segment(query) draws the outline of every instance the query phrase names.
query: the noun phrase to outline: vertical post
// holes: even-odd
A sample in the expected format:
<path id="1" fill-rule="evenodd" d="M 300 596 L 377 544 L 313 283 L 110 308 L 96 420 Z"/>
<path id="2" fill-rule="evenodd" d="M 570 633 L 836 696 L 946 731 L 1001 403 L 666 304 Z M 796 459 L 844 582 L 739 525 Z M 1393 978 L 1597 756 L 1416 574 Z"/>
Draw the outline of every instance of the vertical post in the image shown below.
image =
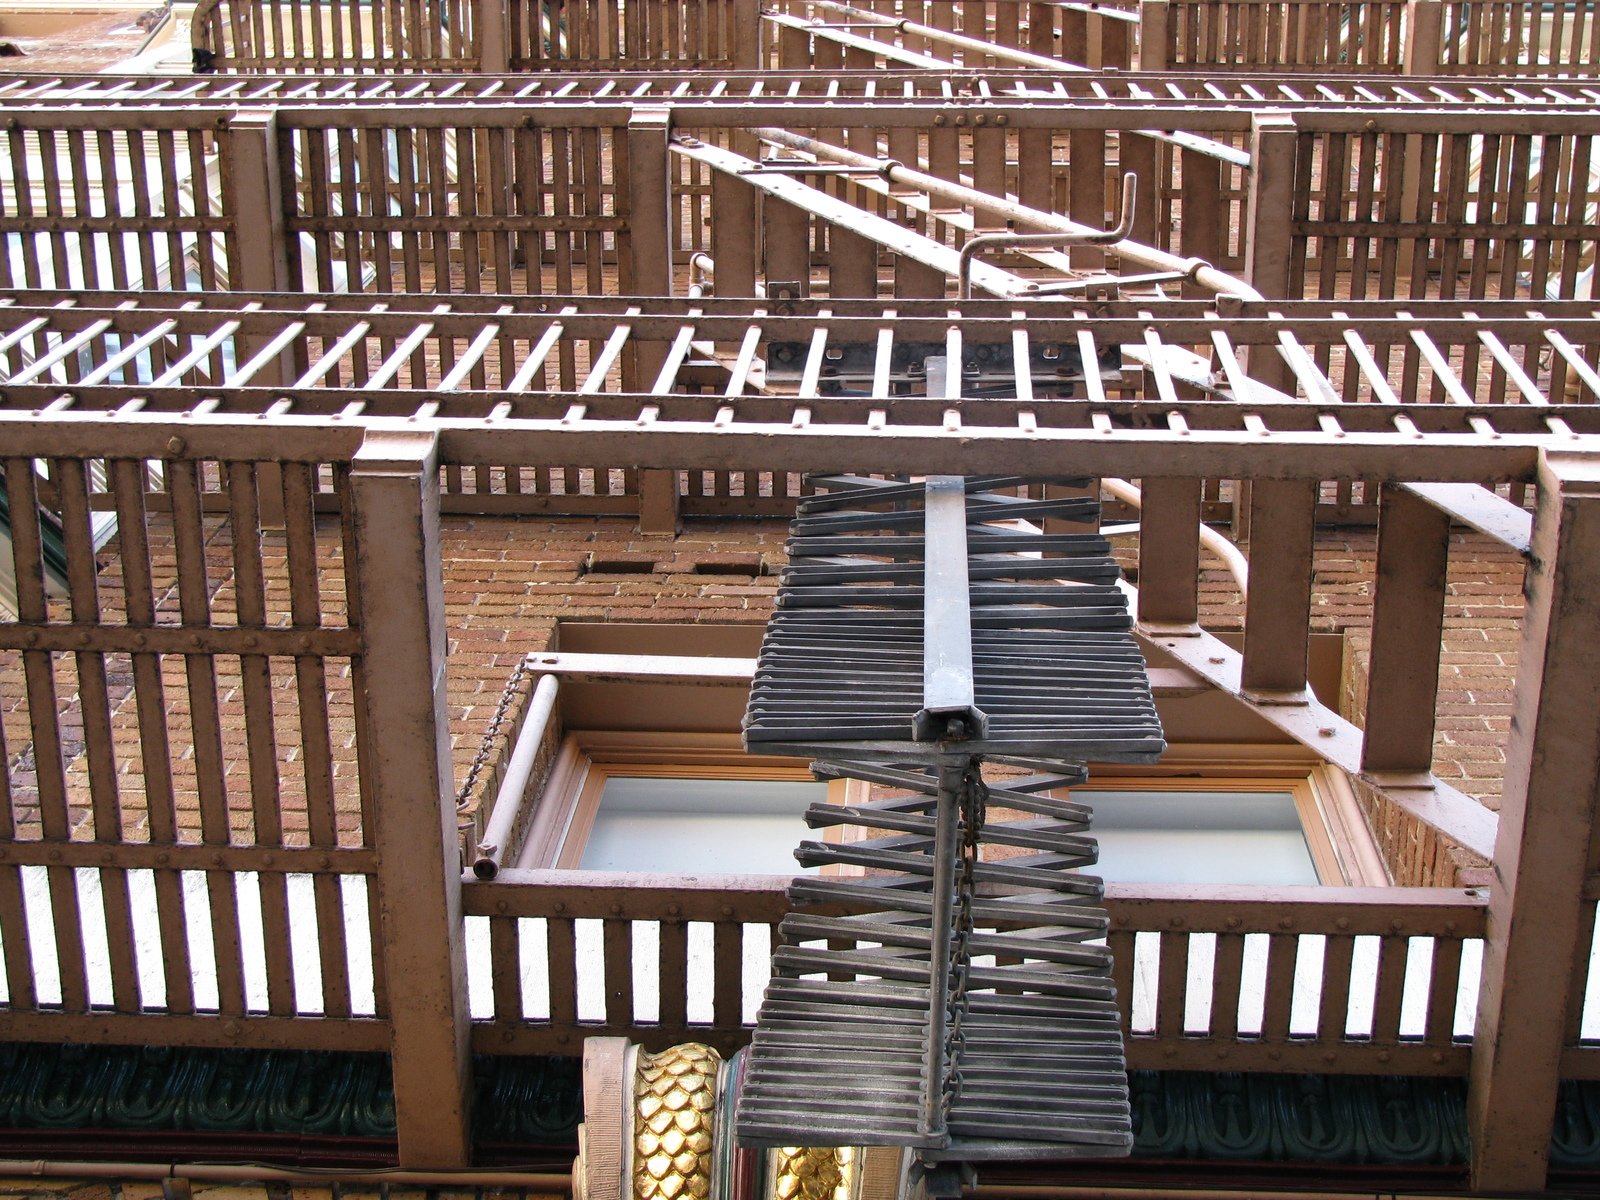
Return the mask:
<path id="1" fill-rule="evenodd" d="M 671 169 L 669 140 L 671 128 L 671 109 L 663 107 L 634 107 L 629 118 L 627 131 L 629 198 L 628 228 L 629 242 L 627 287 L 631 295 L 646 296 L 672 295 L 672 254 Z"/>
<path id="2" fill-rule="evenodd" d="M 1450 524 L 1450 517 L 1432 504 L 1396 486 L 1384 485 L 1380 496 L 1377 571 L 1362 767 L 1364 771 L 1429 772 L 1432 762 Z"/>
<path id="3" fill-rule="evenodd" d="M 1026 48 L 1033 53 L 1050 57 L 1057 57 L 1055 29 L 1056 9 L 1054 5 L 1043 3 L 1030 3 L 1028 7 L 1028 44 Z"/>
<path id="4" fill-rule="evenodd" d="M 1596 869 L 1596 782 L 1600 772 L 1600 642 L 1593 633 L 1600 624 L 1600 466 L 1583 456 L 1542 455 L 1514 704 L 1494 860 L 1467 1104 L 1473 1191 L 1503 1194 L 1543 1190 L 1575 965 L 1591 951 L 1582 916 L 1586 881 Z"/>
<path id="5" fill-rule="evenodd" d="M 1073 128 L 1069 135 L 1069 213 L 1074 220 L 1098 229 L 1105 226 L 1106 196 L 1106 134 L 1103 130 Z M 1069 252 L 1070 263 L 1074 269 L 1099 271 L 1105 268 L 1105 250 L 1092 246 L 1073 246 Z"/>
<path id="6" fill-rule="evenodd" d="M 392 1030 L 392 1067 L 400 1165 L 412 1168 L 459 1169 L 470 1163 L 471 1064 L 459 845 L 454 807 L 445 688 L 446 650 L 439 537 L 437 435 L 420 431 L 369 431 L 354 458 L 349 479 L 363 649 L 364 698 L 379 869 L 376 877 Z"/>
<path id="7" fill-rule="evenodd" d="M 716 297 L 749 300 L 755 292 L 757 249 L 756 244 L 756 191 L 750 184 L 724 170 L 714 170 L 711 175 L 711 246 L 716 268 Z"/>
<path id="8" fill-rule="evenodd" d="M 797 206 L 768 196 L 762 207 L 764 270 L 769 298 L 789 298 L 802 299 L 809 296 L 810 272 L 810 225 L 808 215 Z M 774 295 L 776 289 L 793 284 L 792 295 Z"/>
<path id="9" fill-rule="evenodd" d="M 1249 212 L 1245 251 L 1247 280 L 1268 299 L 1289 298 L 1293 242 L 1292 220 L 1295 212 L 1297 131 L 1293 116 L 1281 113 L 1257 113 L 1252 116 L 1250 177 L 1248 191 Z M 1250 349 L 1247 366 L 1250 376 L 1278 390 L 1292 391 L 1288 367 L 1274 347 L 1262 346 Z"/>
<path id="10" fill-rule="evenodd" d="M 231 291 L 270 292 L 291 290 L 277 140 L 276 111 L 271 109 L 242 109 L 230 115 L 222 142 L 225 193 L 223 199 L 224 209 L 233 219 L 238 260 L 228 263 Z"/>
<path id="11" fill-rule="evenodd" d="M 1258 693 L 1300 693 L 1307 685 L 1315 507 L 1318 484 L 1315 480 L 1258 480 L 1253 482 L 1250 501 L 1249 590 L 1247 599 L 1241 684 L 1246 691 Z"/>
<path id="12" fill-rule="evenodd" d="M 1171 0 L 1139 0 L 1139 70 L 1165 70 L 1171 68 Z"/>
<path id="13" fill-rule="evenodd" d="M 289 261 L 275 109 L 241 109 L 231 115 L 221 140 L 223 186 L 222 209 L 233 221 L 234 237 L 230 240 L 237 258 L 229 263 L 229 290 L 248 292 L 300 291 L 292 282 Z M 258 467 L 259 519 L 263 528 L 282 529 L 285 523 L 281 474 L 276 463 L 263 463 Z M 263 387 L 287 385 L 294 377 L 292 355 L 287 351 L 260 370 L 252 382 Z M 253 357 L 269 340 L 265 334 L 241 338 L 241 351 L 245 359 Z"/>
<path id="14" fill-rule="evenodd" d="M 510 63 L 506 6 L 509 0 L 480 0 L 474 9 L 477 30 L 479 71 L 485 74 L 505 74 L 509 72 Z M 530 5 L 530 19 L 537 20 L 537 8 Z M 532 36 L 539 36 L 536 30 Z"/>
<path id="15" fill-rule="evenodd" d="M 764 68 L 764 42 L 766 29 L 762 16 L 762 0 L 733 0 L 734 28 L 732 32 L 733 44 L 733 65 L 736 70 L 747 71 L 758 71 Z"/>
<path id="16" fill-rule="evenodd" d="M 1194 478 L 1144 478 L 1141 482 L 1138 613 L 1141 624 L 1198 625 L 1199 526 L 1203 517 L 1201 480 Z"/>
<path id="17" fill-rule="evenodd" d="M 803 29 L 799 29 L 788 26 L 780 26 L 778 36 L 778 66 L 781 71 L 792 72 L 804 71 L 811 67 L 810 35 Z"/>
<path id="18" fill-rule="evenodd" d="M 1223 199 L 1223 165 L 1220 159 L 1201 150 L 1185 147 L 1177 152 L 1181 168 L 1182 221 L 1180 235 L 1181 252 L 1187 257 L 1216 262 L 1224 244 L 1226 214 Z M 1194 283 L 1187 282 L 1182 286 L 1185 297 L 1202 297 L 1210 294 Z"/>
<path id="19" fill-rule="evenodd" d="M 1247 281 L 1269 299 L 1289 298 L 1293 216 L 1296 187 L 1296 124 L 1292 114 L 1268 112 L 1252 114 L 1251 159 L 1248 195 L 1248 237 L 1245 249 Z"/>
<path id="20" fill-rule="evenodd" d="M 672 294 L 672 215 L 670 138 L 671 110 L 665 107 L 638 107 L 631 112 L 627 133 L 629 196 L 629 291 L 638 296 L 667 296 Z M 638 476 L 641 534 L 674 536 L 678 521 L 677 472 L 663 469 L 640 469 Z M 660 341 L 633 341 L 632 354 L 624 359 L 625 382 L 641 392 L 652 389 L 665 359 L 666 345 Z"/>
<path id="21" fill-rule="evenodd" d="M 1441 0 L 1407 0 L 1405 13 L 1406 27 L 1402 52 L 1402 72 L 1411 75 L 1437 75 L 1443 67 L 1443 40 L 1444 6 Z"/>

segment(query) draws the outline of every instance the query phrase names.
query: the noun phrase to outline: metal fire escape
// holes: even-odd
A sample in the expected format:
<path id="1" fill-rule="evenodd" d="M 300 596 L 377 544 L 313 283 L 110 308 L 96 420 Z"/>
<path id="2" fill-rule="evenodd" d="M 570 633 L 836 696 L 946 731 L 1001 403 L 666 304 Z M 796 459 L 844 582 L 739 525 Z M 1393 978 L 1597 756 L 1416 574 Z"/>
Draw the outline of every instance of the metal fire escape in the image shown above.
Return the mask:
<path id="1" fill-rule="evenodd" d="M 1097 861 L 1088 808 L 1063 795 L 1086 777 L 1085 760 L 1151 762 L 1165 746 L 1114 560 L 1098 530 L 1099 500 L 1086 496 L 1028 499 L 1021 478 L 938 476 L 910 484 L 855 477 L 820 478 L 791 525 L 790 561 L 762 650 L 744 727 L 749 748 L 812 755 L 818 776 L 866 781 L 885 799 L 811 808 L 807 823 L 843 838 L 800 845 L 799 862 L 837 872 L 798 877 L 759 1019 L 737 1117 L 740 1139 L 762 1144 L 914 1146 L 928 1165 L 1006 1158 L 1123 1155 L 1132 1143 L 1121 1032 L 1111 974 L 1101 880 L 1078 872 Z M 1083 526 L 1082 532 L 1044 532 L 1046 522 Z"/>

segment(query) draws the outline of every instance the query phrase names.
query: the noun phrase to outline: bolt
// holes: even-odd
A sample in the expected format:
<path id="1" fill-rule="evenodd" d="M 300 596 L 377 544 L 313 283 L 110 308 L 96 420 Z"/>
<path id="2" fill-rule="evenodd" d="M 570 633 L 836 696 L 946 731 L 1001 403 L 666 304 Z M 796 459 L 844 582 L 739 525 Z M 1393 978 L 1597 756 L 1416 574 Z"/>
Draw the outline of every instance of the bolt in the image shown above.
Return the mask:
<path id="1" fill-rule="evenodd" d="M 1332 727 L 1321 727 L 1318 732 L 1320 737 L 1331 737 L 1335 736 L 1335 729 Z"/>

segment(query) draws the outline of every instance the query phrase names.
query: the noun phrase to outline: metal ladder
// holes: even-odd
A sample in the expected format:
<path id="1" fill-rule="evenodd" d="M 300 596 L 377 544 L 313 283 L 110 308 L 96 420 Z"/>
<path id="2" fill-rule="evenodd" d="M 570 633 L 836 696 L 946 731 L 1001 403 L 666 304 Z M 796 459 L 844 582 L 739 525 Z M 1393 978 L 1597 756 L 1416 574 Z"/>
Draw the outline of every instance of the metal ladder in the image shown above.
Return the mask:
<path id="1" fill-rule="evenodd" d="M 912 483 L 833 475 L 811 481 L 821 492 L 801 502 L 788 547 L 790 562 L 763 645 L 743 730 L 750 750 L 811 755 L 818 777 L 862 780 L 892 794 L 863 804 L 813 806 L 806 815 L 812 829 L 863 830 L 858 840 L 804 841 L 795 854 L 801 864 L 850 872 L 798 877 L 758 1021 L 736 1117 L 740 1140 L 762 1144 L 915 1146 L 926 1163 L 1127 1153 L 1132 1141 L 1120 1023 L 1111 976 L 1100 880 L 1077 872 L 1097 861 L 1087 808 L 1055 794 L 1085 779 L 1084 760 L 1153 761 L 1165 745 L 1095 498 L 1024 499 L 1021 478 L 936 476 Z M 1083 532 L 1043 533 L 1045 519 L 1083 525 Z"/>

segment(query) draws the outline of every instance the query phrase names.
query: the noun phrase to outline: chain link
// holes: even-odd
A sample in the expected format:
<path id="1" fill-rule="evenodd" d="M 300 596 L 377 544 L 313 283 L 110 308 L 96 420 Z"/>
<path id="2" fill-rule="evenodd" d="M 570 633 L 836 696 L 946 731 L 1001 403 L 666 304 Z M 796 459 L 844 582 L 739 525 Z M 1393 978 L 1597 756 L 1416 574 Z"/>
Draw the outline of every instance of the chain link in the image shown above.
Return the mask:
<path id="1" fill-rule="evenodd" d="M 951 953 L 952 964 L 946 1011 L 945 1079 L 943 1083 L 943 1101 L 947 1120 L 951 1108 L 961 1094 L 963 1083 L 960 1067 L 965 1041 L 964 1022 L 969 1006 L 968 978 L 971 965 L 971 942 L 973 934 L 973 903 L 975 895 L 975 874 L 979 859 L 980 838 L 986 814 L 988 790 L 982 778 L 979 763 L 974 759 L 963 772 L 959 814 L 961 841 L 961 854 L 953 914 L 954 936 Z"/>
<path id="2" fill-rule="evenodd" d="M 480 747 L 470 765 L 465 780 L 456 796 L 456 807 L 458 811 L 465 805 L 481 773 L 487 764 L 495 742 L 504 724 L 512 703 L 519 691 L 521 683 L 530 673 L 526 658 L 519 662 L 510 677 L 487 727 Z"/>

